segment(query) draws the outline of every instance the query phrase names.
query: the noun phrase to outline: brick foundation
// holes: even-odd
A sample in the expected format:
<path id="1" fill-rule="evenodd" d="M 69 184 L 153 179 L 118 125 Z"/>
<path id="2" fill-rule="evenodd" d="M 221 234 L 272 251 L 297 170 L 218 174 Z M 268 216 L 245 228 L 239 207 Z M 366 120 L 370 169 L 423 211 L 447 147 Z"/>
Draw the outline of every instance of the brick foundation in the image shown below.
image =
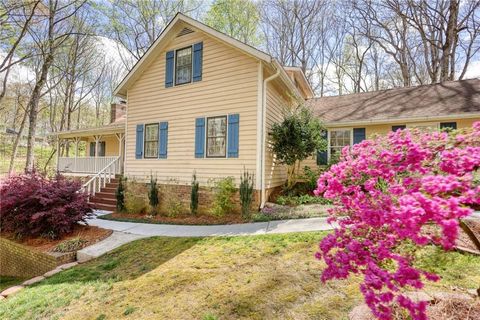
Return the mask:
<path id="1" fill-rule="evenodd" d="M 182 212 L 189 212 L 190 208 L 191 187 L 190 185 L 170 184 L 159 184 L 158 186 L 160 203 L 159 212 L 161 214 L 168 214 L 171 210 L 172 203 L 180 203 L 182 208 Z M 202 214 L 210 212 L 214 200 L 215 190 L 209 187 L 199 187 L 199 205 L 198 212 Z M 144 198 L 148 204 L 148 184 L 143 184 L 135 186 L 135 193 L 139 196 L 144 197 Z M 232 198 L 234 204 L 233 213 L 236 213 L 240 214 L 241 210 L 239 191 L 237 190 Z M 258 210 L 260 206 L 260 190 L 254 190 L 254 195 L 251 207 L 252 210 Z M 267 189 L 267 196 L 276 189 L 276 188 Z"/>
<path id="2" fill-rule="evenodd" d="M 44 253 L 3 238 L 0 238 L 0 275 L 5 276 L 28 278 L 37 276 L 56 268 L 57 266 L 68 262 L 75 261 L 75 253 L 57 254 L 50 254 Z"/>

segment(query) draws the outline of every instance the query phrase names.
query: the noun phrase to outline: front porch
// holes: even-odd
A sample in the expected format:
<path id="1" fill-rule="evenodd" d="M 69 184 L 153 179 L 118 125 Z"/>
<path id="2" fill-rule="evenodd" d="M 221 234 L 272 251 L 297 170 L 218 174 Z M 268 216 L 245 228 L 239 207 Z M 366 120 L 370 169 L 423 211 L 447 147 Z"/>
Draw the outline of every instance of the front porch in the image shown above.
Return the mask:
<path id="1" fill-rule="evenodd" d="M 75 176 L 91 176 L 97 174 L 108 167 L 112 174 L 122 174 L 124 160 L 125 140 L 124 125 L 120 126 L 109 126 L 87 130 L 78 130 L 58 133 L 57 148 L 57 170 L 60 174 Z"/>

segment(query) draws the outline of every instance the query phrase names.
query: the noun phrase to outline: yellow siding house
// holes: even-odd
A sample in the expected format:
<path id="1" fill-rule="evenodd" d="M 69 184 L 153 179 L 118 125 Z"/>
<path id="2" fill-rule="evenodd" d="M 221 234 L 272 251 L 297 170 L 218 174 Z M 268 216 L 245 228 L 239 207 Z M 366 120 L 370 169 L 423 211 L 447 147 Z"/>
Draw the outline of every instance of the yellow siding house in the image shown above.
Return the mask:
<path id="1" fill-rule="evenodd" d="M 327 126 L 329 144 L 328 152 L 304 163 L 313 166 L 324 162 L 342 147 L 356 142 L 374 133 L 383 133 L 406 126 L 470 126 L 475 119 L 480 119 L 480 85 L 478 79 L 465 83 L 471 87 L 469 101 L 464 97 L 467 86 L 462 81 L 425 87 L 400 89 L 340 97 L 316 98 L 304 74 L 299 68 L 282 66 L 273 57 L 179 13 L 175 17 L 116 89 L 115 95 L 126 101 L 126 105 L 113 105 L 111 123 L 105 127 L 59 133 L 59 148 L 67 140 L 75 146 L 71 154 L 64 154 L 58 158 L 59 171 L 75 174 L 97 175 L 107 167 L 115 172 L 140 181 L 147 181 L 152 173 L 162 183 L 167 184 L 173 180 L 182 185 L 189 185 L 195 171 L 201 185 L 207 185 L 210 181 L 227 176 L 234 176 L 238 182 L 244 169 L 254 173 L 258 204 L 263 205 L 272 191 L 285 183 L 286 169 L 277 162 L 269 146 L 268 133 L 273 123 L 282 121 L 286 109 L 307 103 Z M 428 93 L 429 100 L 411 97 L 422 90 Z M 78 143 L 85 143 L 85 153 L 79 152 Z"/>

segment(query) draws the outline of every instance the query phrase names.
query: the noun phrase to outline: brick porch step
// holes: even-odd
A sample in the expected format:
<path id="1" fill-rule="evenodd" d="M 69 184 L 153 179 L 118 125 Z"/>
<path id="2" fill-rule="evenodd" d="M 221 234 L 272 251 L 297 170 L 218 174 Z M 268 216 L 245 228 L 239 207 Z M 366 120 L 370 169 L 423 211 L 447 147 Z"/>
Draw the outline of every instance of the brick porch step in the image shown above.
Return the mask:
<path id="1" fill-rule="evenodd" d="M 101 210 L 114 211 L 116 210 L 116 205 L 105 204 L 97 203 L 91 203 L 93 207 L 93 208 Z"/>
<path id="2" fill-rule="evenodd" d="M 97 192 L 95 195 L 95 197 L 97 197 L 105 199 L 116 199 L 115 192 L 111 193 L 112 192 L 106 192 L 102 190 L 101 192 Z"/>
<path id="3" fill-rule="evenodd" d="M 115 187 L 103 187 L 102 189 L 101 187 L 101 192 L 110 193 L 115 194 L 117 188 Z"/>
<path id="4" fill-rule="evenodd" d="M 116 199 L 108 198 L 97 197 L 98 193 L 97 192 L 96 196 L 92 197 L 90 200 L 91 203 L 106 204 L 111 205 L 115 205 L 116 207 Z"/>
<path id="5" fill-rule="evenodd" d="M 119 184 L 117 181 L 117 183 L 113 182 L 113 184 L 111 181 L 110 183 L 106 183 L 106 188 L 113 188 L 117 189 Z"/>

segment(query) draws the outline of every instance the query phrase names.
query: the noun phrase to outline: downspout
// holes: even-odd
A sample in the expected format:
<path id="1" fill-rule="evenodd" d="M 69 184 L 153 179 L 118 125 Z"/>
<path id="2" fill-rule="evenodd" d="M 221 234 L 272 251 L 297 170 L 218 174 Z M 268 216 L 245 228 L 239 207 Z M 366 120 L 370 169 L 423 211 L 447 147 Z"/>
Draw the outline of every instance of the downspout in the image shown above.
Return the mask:
<path id="1" fill-rule="evenodd" d="M 262 115 L 261 122 L 262 120 L 261 139 L 261 179 L 260 183 L 261 187 L 261 195 L 260 208 L 264 208 L 267 198 L 266 200 L 265 177 L 265 142 L 266 120 L 266 113 L 267 91 L 267 83 L 276 78 L 280 75 L 280 69 L 276 67 L 276 72 L 272 75 L 267 78 L 263 80 L 262 95 Z"/>

